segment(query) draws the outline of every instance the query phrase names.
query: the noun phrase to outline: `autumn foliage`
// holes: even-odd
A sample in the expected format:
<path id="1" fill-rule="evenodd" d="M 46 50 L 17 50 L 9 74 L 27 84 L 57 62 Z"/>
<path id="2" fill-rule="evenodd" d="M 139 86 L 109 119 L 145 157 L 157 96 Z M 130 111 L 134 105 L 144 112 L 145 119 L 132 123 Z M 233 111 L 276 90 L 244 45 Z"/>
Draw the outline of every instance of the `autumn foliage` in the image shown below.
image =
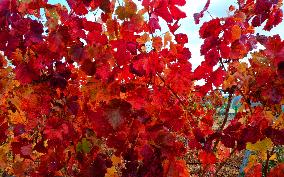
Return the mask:
<path id="1" fill-rule="evenodd" d="M 282 21 L 282 0 L 238 0 L 237 5 L 231 6 L 227 17 L 212 19 L 203 23 L 199 31 L 200 36 L 204 41 L 199 50 L 205 60 L 194 71 L 192 69 L 190 48 L 185 47 L 191 36 L 176 32 L 179 27 L 179 20 L 188 16 L 179 7 L 186 5 L 186 0 L 144 0 L 140 1 L 92 0 L 67 0 L 70 10 L 61 4 L 51 5 L 45 0 L 0 0 L 0 7 L 0 168 L 0 172 L 7 175 L 40 177 L 45 176 L 124 177 L 165 177 L 216 176 L 233 154 L 237 154 L 247 149 L 253 152 L 244 170 L 245 176 L 283 176 L 283 163 L 277 150 L 284 144 L 284 114 L 281 107 L 284 102 L 284 42 L 279 35 L 269 36 L 255 34 L 256 27 L 269 31 Z M 229 119 L 230 104 L 235 96 L 241 96 L 240 105 L 233 119 Z M 208 0 L 202 11 L 194 14 L 196 24 L 201 22 L 210 4 Z M 198 171 L 191 171 L 188 156 L 196 161 Z M 165 33 L 159 33 L 162 21 L 166 23 L 169 30 Z M 97 17 L 95 21 L 88 20 L 85 15 L 93 11 Z M 205 85 L 197 85 L 196 80 L 205 80 Z M 221 107 L 225 111 L 220 115 Z"/>

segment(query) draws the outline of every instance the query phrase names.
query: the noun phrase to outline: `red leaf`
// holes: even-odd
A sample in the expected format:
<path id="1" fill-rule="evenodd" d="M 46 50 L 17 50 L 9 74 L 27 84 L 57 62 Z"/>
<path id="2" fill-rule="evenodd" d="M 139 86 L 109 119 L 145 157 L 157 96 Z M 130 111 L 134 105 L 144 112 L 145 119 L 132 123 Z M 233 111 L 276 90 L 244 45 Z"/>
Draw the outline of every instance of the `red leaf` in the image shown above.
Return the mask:
<path id="1" fill-rule="evenodd" d="M 175 40 L 176 40 L 178 44 L 182 44 L 182 45 L 187 43 L 188 42 L 188 38 L 186 34 L 180 33 L 175 35 Z"/>
<path id="2" fill-rule="evenodd" d="M 7 137 L 8 137 L 6 131 L 8 130 L 9 126 L 8 127 L 8 122 L 3 122 L 5 123 L 1 122 L 0 123 L 0 145 L 5 142 Z"/>
<path id="3" fill-rule="evenodd" d="M 186 13 L 180 10 L 180 9 L 173 5 L 171 5 L 170 4 L 169 9 L 173 17 L 173 19 L 178 20 L 182 18 L 185 18 L 186 17 Z"/>
<path id="4" fill-rule="evenodd" d="M 33 81 L 39 80 L 39 77 L 31 67 L 29 64 L 25 63 L 22 63 L 15 68 L 16 79 L 20 81 L 22 85 L 23 84 L 28 84 L 32 82 Z"/>
<path id="5" fill-rule="evenodd" d="M 226 43 L 222 41 L 220 45 L 220 53 L 222 58 L 227 59 L 230 57 L 231 49 Z"/>
<path id="6" fill-rule="evenodd" d="M 115 41 L 111 41 L 110 43 L 112 46 L 112 48 L 117 50 L 118 51 L 114 52 L 113 53 L 118 65 L 123 65 L 130 61 L 131 57 L 130 53 L 127 50 L 127 45 L 126 41 L 122 40 L 113 40 Z"/>
<path id="7" fill-rule="evenodd" d="M 251 167 L 249 169 L 245 169 L 246 173 L 245 172 L 245 177 L 261 177 L 262 175 L 262 165 L 260 163 L 256 163 L 258 164 L 255 164 Z"/>
<path id="8" fill-rule="evenodd" d="M 127 145 L 127 140 L 128 138 L 126 132 L 125 132 L 122 131 L 118 132 L 109 136 L 107 140 L 107 145 L 112 148 L 115 148 L 116 150 L 116 152 L 115 153 L 119 155 L 122 152 L 126 149 L 128 144 Z"/>
<path id="9" fill-rule="evenodd" d="M 88 9 L 87 11 L 86 7 L 83 2 L 76 0 L 67 0 L 68 5 L 73 9 L 76 14 L 80 15 L 84 15 L 88 13 Z"/>
<path id="10" fill-rule="evenodd" d="M 65 139 L 67 134 L 70 134 L 70 129 L 68 125 L 58 118 L 56 117 L 50 117 L 49 119 L 48 117 L 47 123 L 45 127 L 45 129 L 43 133 L 46 137 L 48 139 L 53 140 L 57 140 L 55 139 L 61 140 Z"/>
<path id="11" fill-rule="evenodd" d="M 5 30 L 1 30 L 0 33 L 0 49 L 2 50 L 6 48 L 6 44 L 10 37 L 9 33 L 7 33 L 9 32 Z"/>
<path id="12" fill-rule="evenodd" d="M 81 170 L 80 168 L 80 172 L 79 174 L 80 176 L 89 177 L 94 177 L 92 176 L 99 177 L 104 177 L 107 171 L 107 168 L 110 168 L 112 165 L 112 161 L 104 154 L 97 154 L 93 161 L 91 162 L 90 162 L 84 166 L 83 165 Z"/>
<path id="13" fill-rule="evenodd" d="M 95 111 L 97 112 L 89 111 L 88 112 L 88 119 L 90 123 L 92 128 L 96 133 L 98 137 L 106 137 L 110 134 L 114 132 L 112 127 L 108 122 L 106 118 L 102 109 L 99 109 Z"/>
<path id="14" fill-rule="evenodd" d="M 194 130 L 193 128 L 193 133 L 195 137 L 198 142 L 203 143 L 205 142 L 205 135 L 201 132 L 200 128 L 195 128 Z"/>
<path id="15" fill-rule="evenodd" d="M 102 24 L 95 22 L 89 21 L 85 19 L 83 19 L 83 25 L 85 30 L 92 32 L 92 31 L 96 31 L 100 33 L 102 32 Z"/>
<path id="16" fill-rule="evenodd" d="M 166 82 L 169 82 L 170 87 L 176 92 L 179 93 L 188 93 L 188 92 L 193 85 L 192 79 L 193 77 L 193 75 L 191 71 L 191 63 L 187 62 L 189 63 L 179 64 L 174 64 L 170 66 L 170 68 L 171 70 L 166 79 Z"/>
<path id="17" fill-rule="evenodd" d="M 44 141 L 42 140 L 38 142 L 37 142 L 33 149 L 37 151 L 38 152 L 43 153 L 47 153 L 48 151 L 46 147 L 44 145 Z"/>
<path id="18" fill-rule="evenodd" d="M 284 163 L 282 163 L 278 164 L 275 168 L 274 166 L 270 171 L 268 175 L 268 177 L 283 177 L 284 175 Z"/>
<path id="19" fill-rule="evenodd" d="M 65 89 L 67 85 L 67 81 L 64 77 L 59 74 L 54 74 L 50 80 L 50 86 L 54 88 L 58 88 Z"/>
<path id="20" fill-rule="evenodd" d="M 160 26 L 158 17 L 154 17 L 152 16 L 156 16 L 152 14 L 150 19 L 149 22 L 149 26 L 152 33 L 155 32 L 156 29 L 161 30 L 161 27 Z"/>
<path id="21" fill-rule="evenodd" d="M 204 42 L 201 46 L 200 52 L 203 56 L 204 55 L 212 48 L 217 47 L 215 46 L 219 45 L 219 41 L 217 37 L 210 36 L 212 37 L 207 37 L 204 41 Z M 222 49 L 221 52 L 222 54 Z"/>
<path id="22" fill-rule="evenodd" d="M 22 138 L 17 142 L 12 142 L 11 144 L 12 150 L 14 154 L 20 154 L 21 157 L 27 158 L 31 158 L 30 156 L 32 152 L 32 142 L 29 140 L 25 138 L 26 139 L 22 139 Z"/>
<path id="23" fill-rule="evenodd" d="M 216 87 L 220 86 L 223 82 L 224 81 L 224 77 L 226 73 L 220 66 L 218 69 L 214 71 L 210 78 L 212 79 L 210 80 Z"/>
<path id="24" fill-rule="evenodd" d="M 81 65 L 81 67 L 80 67 L 82 70 L 83 71 L 87 74 L 86 75 L 92 76 L 93 75 L 96 73 L 96 63 L 92 61 L 89 59 L 85 59 Z"/>
<path id="25" fill-rule="evenodd" d="M 216 48 L 212 48 L 212 49 L 208 51 L 205 55 L 205 62 L 207 66 L 214 67 L 219 61 L 220 55 L 217 49 Z"/>
<path id="26" fill-rule="evenodd" d="M 280 78 L 284 79 L 284 61 L 280 61 L 279 63 L 278 61 L 277 68 L 277 73 Z"/>
<path id="27" fill-rule="evenodd" d="M 274 27 L 278 25 L 278 24 L 282 22 L 283 14 L 283 13 L 282 9 L 280 9 L 276 6 L 274 6 L 272 11 L 271 12 L 267 21 L 263 29 L 269 31 Z"/>
<path id="28" fill-rule="evenodd" d="M 40 174 L 40 176 L 43 176 L 47 174 L 50 175 L 55 176 L 54 173 L 59 170 L 63 168 L 64 164 L 64 160 L 66 157 L 63 147 L 59 145 L 58 147 L 53 150 L 49 149 L 48 153 L 42 156 L 41 156 L 39 168 L 38 170 Z"/>
<path id="29" fill-rule="evenodd" d="M 221 31 L 221 28 L 220 19 L 218 18 L 214 19 L 213 19 L 208 22 L 203 23 L 203 24 L 200 29 L 199 32 L 201 38 L 205 39 L 205 38 L 213 36 L 214 37 L 218 37 L 218 35 L 219 35 Z"/>
<path id="30" fill-rule="evenodd" d="M 191 57 L 191 53 L 189 49 L 184 47 L 177 47 L 177 57 L 180 62 L 185 64 L 185 63 L 189 62 L 188 61 Z"/>
<path id="31" fill-rule="evenodd" d="M 144 71 L 143 70 L 145 71 L 146 75 L 155 75 L 157 71 L 158 73 L 162 72 L 163 66 L 162 62 L 161 64 L 161 59 L 159 55 L 158 57 L 158 54 L 154 52 L 150 52 L 149 54 L 140 54 L 137 56 L 138 60 L 134 61 L 133 64 L 133 68 L 140 73 Z"/>
<path id="32" fill-rule="evenodd" d="M 160 3 L 158 7 L 156 9 L 155 7 L 154 13 L 158 16 L 162 17 L 166 22 L 171 23 L 173 21 L 173 17 L 169 11 L 168 9 L 168 5 L 167 1 L 160 1 Z"/>
<path id="33" fill-rule="evenodd" d="M 174 34 L 176 30 L 181 26 L 179 25 L 178 24 L 179 20 L 177 20 L 173 25 L 169 24 L 168 25 L 168 26 L 170 30 L 170 32 Z"/>
<path id="34" fill-rule="evenodd" d="M 169 3 L 170 4 L 174 5 L 183 6 L 186 4 L 186 0 L 170 0 Z"/>
<path id="35" fill-rule="evenodd" d="M 13 130 L 14 136 L 18 136 L 24 133 L 25 133 L 25 126 L 22 124 L 18 124 L 14 126 Z"/>
<path id="36" fill-rule="evenodd" d="M 210 74 L 213 70 L 213 67 L 212 66 L 208 66 L 207 63 L 203 62 L 202 61 L 201 65 L 198 66 L 194 71 L 194 78 L 198 80 L 199 80 L 206 77 L 206 75 L 207 77 L 209 72 Z"/>
<path id="37" fill-rule="evenodd" d="M 150 5 L 150 1 L 152 0 L 142 0 L 142 6 L 147 7 L 151 6 Z"/>
<path id="38" fill-rule="evenodd" d="M 183 128 L 185 121 L 185 120 L 182 116 L 182 110 L 177 105 L 170 110 L 163 110 L 160 114 L 160 118 L 163 122 L 164 121 L 165 126 L 170 129 L 176 131 Z"/>
<path id="39" fill-rule="evenodd" d="M 89 32 L 87 36 L 87 40 L 88 44 L 99 44 L 104 45 L 108 44 L 108 39 L 106 35 L 104 34 L 100 34 L 102 33 L 95 30 L 94 30 L 90 32 Z"/>
<path id="40" fill-rule="evenodd" d="M 216 163 L 216 157 L 213 152 L 200 151 L 199 154 L 199 158 L 203 166 L 205 165 L 206 166 L 208 164 L 212 164 Z"/>

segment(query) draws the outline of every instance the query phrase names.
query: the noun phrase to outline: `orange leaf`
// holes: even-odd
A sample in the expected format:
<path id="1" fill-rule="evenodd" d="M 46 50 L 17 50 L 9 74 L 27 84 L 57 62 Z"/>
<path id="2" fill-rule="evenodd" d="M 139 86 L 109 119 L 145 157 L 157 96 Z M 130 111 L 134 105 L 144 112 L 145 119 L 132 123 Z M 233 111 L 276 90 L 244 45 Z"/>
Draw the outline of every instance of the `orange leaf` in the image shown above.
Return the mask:
<path id="1" fill-rule="evenodd" d="M 238 25 L 234 25 L 231 29 L 232 41 L 234 41 L 240 38 L 242 33 L 241 29 Z"/>

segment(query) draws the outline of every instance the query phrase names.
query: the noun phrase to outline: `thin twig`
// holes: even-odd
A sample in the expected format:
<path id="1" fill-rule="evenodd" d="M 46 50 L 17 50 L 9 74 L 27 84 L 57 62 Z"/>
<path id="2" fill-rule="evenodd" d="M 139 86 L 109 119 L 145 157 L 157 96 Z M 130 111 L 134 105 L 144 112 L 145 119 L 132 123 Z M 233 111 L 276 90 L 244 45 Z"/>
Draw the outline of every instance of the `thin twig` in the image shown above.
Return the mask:
<path id="1" fill-rule="evenodd" d="M 231 91 L 229 94 L 228 101 L 225 111 L 225 116 L 223 121 L 221 125 L 217 131 L 218 133 L 222 132 L 227 122 L 229 115 L 229 111 L 231 104 L 232 99 L 232 95 L 233 95 Z M 213 151 L 216 151 L 217 146 L 220 141 L 220 138 L 218 138 L 214 144 Z"/>
<path id="2" fill-rule="evenodd" d="M 208 10 L 205 11 L 210 15 L 210 16 L 213 20 L 214 18 Z"/>

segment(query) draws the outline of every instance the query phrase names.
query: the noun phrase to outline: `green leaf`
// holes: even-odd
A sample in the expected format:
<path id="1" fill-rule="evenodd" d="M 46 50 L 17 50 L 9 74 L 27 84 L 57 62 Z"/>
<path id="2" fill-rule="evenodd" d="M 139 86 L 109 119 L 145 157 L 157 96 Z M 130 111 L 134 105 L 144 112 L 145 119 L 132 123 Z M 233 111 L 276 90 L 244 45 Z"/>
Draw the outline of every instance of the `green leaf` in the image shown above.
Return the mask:
<path id="1" fill-rule="evenodd" d="M 77 144 L 76 151 L 78 152 L 89 153 L 92 145 L 85 137 L 84 139 L 83 137 L 82 142 L 80 142 Z"/>

